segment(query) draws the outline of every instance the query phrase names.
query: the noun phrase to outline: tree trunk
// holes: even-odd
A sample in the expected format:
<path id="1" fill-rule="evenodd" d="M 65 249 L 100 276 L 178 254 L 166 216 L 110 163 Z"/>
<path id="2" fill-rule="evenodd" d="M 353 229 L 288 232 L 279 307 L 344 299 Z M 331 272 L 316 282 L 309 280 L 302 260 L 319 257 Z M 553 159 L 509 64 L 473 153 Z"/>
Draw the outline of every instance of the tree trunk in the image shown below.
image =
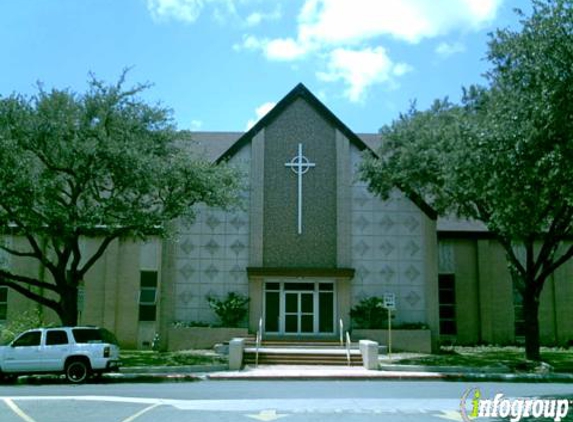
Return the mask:
<path id="1" fill-rule="evenodd" d="M 58 312 L 61 322 L 64 326 L 76 326 L 78 321 L 78 289 L 74 287 L 68 287 L 65 292 L 61 296 L 61 308 L 60 312 Z"/>
<path id="2" fill-rule="evenodd" d="M 540 350 L 540 334 L 538 314 L 539 308 L 539 295 L 536 293 L 531 285 L 533 283 L 527 283 L 526 287 L 523 294 L 523 304 L 525 328 L 525 349 L 526 359 L 536 361 L 541 361 Z"/>

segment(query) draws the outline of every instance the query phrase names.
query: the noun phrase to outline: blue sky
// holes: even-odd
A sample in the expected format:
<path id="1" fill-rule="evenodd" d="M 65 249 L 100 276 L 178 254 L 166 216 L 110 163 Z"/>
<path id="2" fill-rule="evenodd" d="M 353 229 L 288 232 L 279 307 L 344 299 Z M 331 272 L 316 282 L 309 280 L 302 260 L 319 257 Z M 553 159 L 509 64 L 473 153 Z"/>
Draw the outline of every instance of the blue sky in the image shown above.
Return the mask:
<path id="1" fill-rule="evenodd" d="M 528 8 L 529 1 L 520 0 L 45 0 L 0 0 L 0 96 L 15 92 L 33 94 L 37 80 L 47 86 L 83 91 L 90 71 L 106 81 L 115 82 L 124 67 L 133 67 L 128 76 L 128 83 L 151 82 L 154 86 L 144 94 L 146 100 L 161 103 L 172 109 L 179 129 L 243 131 L 299 83 L 303 83 L 355 132 L 375 132 L 383 125 L 391 122 L 415 100 L 420 108 L 425 108 L 437 97 L 459 98 L 462 86 L 483 82 L 481 75 L 489 67 L 484 59 L 488 33 L 496 28 L 516 25 L 515 7 Z"/>

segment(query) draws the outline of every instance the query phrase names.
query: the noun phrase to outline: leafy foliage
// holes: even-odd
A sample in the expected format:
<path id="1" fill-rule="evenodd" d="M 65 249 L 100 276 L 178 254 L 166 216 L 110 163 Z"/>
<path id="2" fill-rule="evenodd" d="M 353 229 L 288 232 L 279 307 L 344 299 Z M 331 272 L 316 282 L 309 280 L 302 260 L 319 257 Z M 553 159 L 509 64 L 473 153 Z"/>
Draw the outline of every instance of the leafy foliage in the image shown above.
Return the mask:
<path id="1" fill-rule="evenodd" d="M 386 197 L 395 186 L 406 192 L 421 195 L 442 215 L 454 215 L 482 221 L 504 247 L 514 281 L 522 295 L 527 319 L 526 347 L 528 359 L 539 359 L 539 327 L 537 318 L 540 294 L 546 278 L 573 256 L 573 246 L 564 243 L 573 230 L 573 138 L 573 0 L 534 0 L 531 17 L 519 11 L 522 27 L 520 31 L 501 29 L 492 34 L 487 57 L 493 67 L 486 75 L 488 83 L 486 87 L 472 86 L 465 90 L 460 105 L 439 99 L 429 110 L 419 111 L 414 108 L 380 132 L 385 142 L 377 157 L 368 157 L 361 170 L 363 179 L 369 181 L 372 191 Z M 516 252 L 516 245 L 525 250 L 525 259 L 521 259 Z"/>
<path id="2" fill-rule="evenodd" d="M 51 279 L 46 281 L 0 269 L 0 283 L 56 311 L 64 324 L 75 324 L 77 317 L 77 292 L 79 283 L 114 240 L 127 237 L 169 236 L 169 222 L 177 218 L 194 219 L 192 205 L 201 202 L 214 206 L 227 206 L 235 201 L 239 190 L 235 171 L 226 165 L 215 165 L 192 154 L 189 147 L 177 143 L 177 134 L 168 109 L 145 103 L 138 95 L 148 87 L 143 85 L 125 89 L 125 71 L 117 84 L 108 85 L 92 77 L 87 92 L 81 95 L 64 89 L 47 91 L 40 87 L 36 95 L 30 98 L 15 94 L 0 101 L 0 227 L 28 240 L 29 248 L 0 247 L 13 255 L 35 259 L 45 267 Z M 100 244 L 92 256 L 83 256 L 79 240 L 85 237 L 99 238 Z M 30 287 L 44 290 L 48 295 L 37 295 Z"/>
<path id="3" fill-rule="evenodd" d="M 366 329 L 386 329 L 388 322 L 388 312 L 384 305 L 384 299 L 380 297 L 367 297 L 362 300 L 350 310 L 350 316 L 353 324 L 353 328 Z"/>
<path id="4" fill-rule="evenodd" d="M 20 314 L 15 318 L 8 321 L 0 326 L 0 344 L 3 345 L 7 344 L 13 340 L 18 335 L 27 330 L 44 326 L 39 310 L 26 311 Z"/>
<path id="5" fill-rule="evenodd" d="M 210 306 L 219 318 L 223 327 L 229 327 L 236 328 L 245 320 L 248 310 L 248 303 L 250 299 L 235 292 L 229 292 L 226 298 L 222 300 L 212 296 L 208 296 L 207 300 Z"/>

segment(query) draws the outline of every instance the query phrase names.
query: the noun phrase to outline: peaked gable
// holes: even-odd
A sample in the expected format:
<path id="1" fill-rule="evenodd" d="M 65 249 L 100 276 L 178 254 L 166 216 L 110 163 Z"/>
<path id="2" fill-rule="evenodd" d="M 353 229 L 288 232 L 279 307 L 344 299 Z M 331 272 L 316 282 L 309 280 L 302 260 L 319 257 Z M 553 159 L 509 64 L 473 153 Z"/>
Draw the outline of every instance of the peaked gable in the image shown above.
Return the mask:
<path id="1" fill-rule="evenodd" d="M 260 130 L 268 126 L 290 106 L 298 99 L 303 99 L 327 122 L 340 132 L 355 146 L 361 151 L 367 150 L 376 155 L 375 150 L 351 130 L 333 113 L 303 84 L 299 83 L 263 117 L 249 130 L 241 136 L 223 153 L 216 160 L 217 163 L 225 161 L 235 155 L 242 147 L 251 142 Z M 437 220 L 437 213 L 421 197 L 415 194 L 405 192 L 406 196 L 414 203 L 431 219 Z M 369 142 L 373 145 L 377 143 L 375 142 Z M 368 139 L 372 141 L 371 136 Z"/>
<path id="2" fill-rule="evenodd" d="M 369 146 L 353 132 L 339 119 L 303 84 L 299 83 L 281 100 L 263 117 L 249 130 L 245 133 L 224 153 L 217 159 L 217 163 L 223 161 L 233 155 L 247 143 L 263 128 L 267 126 L 281 114 L 288 107 L 299 98 L 303 99 L 328 122 L 342 133 L 355 145 L 361 150 L 370 150 Z"/>

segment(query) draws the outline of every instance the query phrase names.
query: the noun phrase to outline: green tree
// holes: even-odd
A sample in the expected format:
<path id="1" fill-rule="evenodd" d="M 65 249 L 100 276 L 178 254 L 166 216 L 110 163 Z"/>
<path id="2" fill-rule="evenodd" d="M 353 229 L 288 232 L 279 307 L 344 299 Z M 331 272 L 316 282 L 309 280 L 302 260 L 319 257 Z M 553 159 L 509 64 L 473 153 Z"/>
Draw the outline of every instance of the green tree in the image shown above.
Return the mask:
<path id="1" fill-rule="evenodd" d="M 63 324 L 74 325 L 77 321 L 78 285 L 114 240 L 125 238 L 145 239 L 150 236 L 168 236 L 171 221 L 178 218 L 193 219 L 193 205 L 200 202 L 213 206 L 228 206 L 235 202 L 239 188 L 236 171 L 226 165 L 215 165 L 192 154 L 186 146 L 177 145 L 177 135 L 169 110 L 157 105 L 149 105 L 138 96 L 149 86 L 141 85 L 125 89 L 125 71 L 117 84 L 107 84 L 91 76 L 87 92 L 81 95 L 67 90 L 45 90 L 40 87 L 36 95 L 29 97 L 14 94 L 0 99 L 0 226 L 3 232 L 25 239 L 26 248 L 1 244 L 0 248 L 14 256 L 35 259 L 45 268 L 46 277 L 37 278 L 0 268 L 0 285 L 9 287 L 26 297 L 56 312 Z M 80 243 L 86 237 L 98 239 L 99 245 L 92 255 L 84 256 Z"/>
<path id="2" fill-rule="evenodd" d="M 487 57 L 492 69 L 485 75 L 488 83 L 485 87 L 473 86 L 465 90 L 460 105 L 442 99 L 425 111 L 411 110 L 389 126 L 382 129 L 383 145 L 378 156 L 367 159 L 361 170 L 373 191 L 385 197 L 394 187 L 421 195 L 442 215 L 453 214 L 483 222 L 504 248 L 513 280 L 523 299 L 525 322 L 526 358 L 540 361 L 539 323 L 538 316 L 540 294 L 548 277 L 573 256 L 573 247 L 570 242 L 573 225 L 573 60 L 573 2 L 569 0 L 534 0 L 531 14 L 527 16 L 518 10 L 521 21 L 520 30 L 501 29 L 491 35 Z"/>

